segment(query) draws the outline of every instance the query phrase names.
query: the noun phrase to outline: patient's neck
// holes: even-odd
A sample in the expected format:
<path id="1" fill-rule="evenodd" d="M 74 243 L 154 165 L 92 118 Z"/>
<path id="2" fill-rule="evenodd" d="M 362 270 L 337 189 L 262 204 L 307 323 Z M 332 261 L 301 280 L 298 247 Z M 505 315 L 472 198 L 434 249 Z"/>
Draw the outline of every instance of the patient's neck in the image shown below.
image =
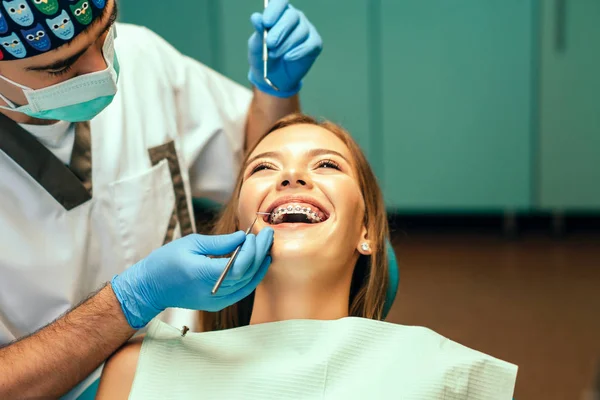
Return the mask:
<path id="1" fill-rule="evenodd" d="M 329 320 L 339 319 L 349 315 L 349 295 L 352 276 L 352 269 L 344 268 L 348 271 L 345 276 L 334 276 L 324 277 L 322 272 L 328 269 L 327 265 L 320 268 L 313 264 L 307 266 L 274 261 L 270 267 L 269 272 L 256 290 L 250 324 L 256 324 L 294 319 L 306 319 Z M 340 268 L 331 268 L 331 270 L 340 270 Z"/>

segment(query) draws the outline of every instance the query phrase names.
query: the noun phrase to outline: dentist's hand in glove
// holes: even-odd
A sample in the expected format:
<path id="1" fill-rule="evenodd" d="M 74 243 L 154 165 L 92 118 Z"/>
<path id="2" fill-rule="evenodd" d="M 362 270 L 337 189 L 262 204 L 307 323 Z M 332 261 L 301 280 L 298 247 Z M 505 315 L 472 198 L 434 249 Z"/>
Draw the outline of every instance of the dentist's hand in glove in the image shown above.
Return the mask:
<path id="1" fill-rule="evenodd" d="M 227 235 L 208 236 L 195 234 L 187 236 L 166 245 L 154 251 L 147 257 L 113 278 L 111 284 L 128 322 L 134 329 L 140 329 L 163 310 L 170 307 L 209 311 L 219 311 L 247 297 L 264 278 L 272 259 L 267 255 L 273 242 L 273 229 L 264 227 L 257 235 L 251 234 L 247 235 L 242 231 Z M 212 289 L 230 258 L 212 258 L 208 256 L 222 256 L 233 252 L 241 242 L 243 245 L 230 271 L 215 295 L 210 294 Z"/>
<path id="2" fill-rule="evenodd" d="M 274 96 L 284 98 L 291 97 L 300 91 L 303 79 L 322 50 L 322 40 L 317 31 L 302 12 L 291 6 L 287 0 L 271 0 L 268 6 L 263 13 L 256 13 L 251 16 L 251 21 L 256 31 L 252 35 L 249 40 L 249 58 L 250 68 L 248 77 L 251 83 L 261 91 Z M 263 50 L 262 46 L 264 27 L 269 31 L 266 40 L 269 58 L 268 65 L 268 78 L 280 91 L 272 89 L 263 79 Z"/>

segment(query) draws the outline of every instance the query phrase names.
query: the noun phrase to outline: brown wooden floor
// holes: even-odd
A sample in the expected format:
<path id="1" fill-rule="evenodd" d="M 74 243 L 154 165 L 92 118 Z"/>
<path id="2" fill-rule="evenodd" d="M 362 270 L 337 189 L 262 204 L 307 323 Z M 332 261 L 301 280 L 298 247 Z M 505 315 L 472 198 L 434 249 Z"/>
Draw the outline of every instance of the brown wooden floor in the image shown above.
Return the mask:
<path id="1" fill-rule="evenodd" d="M 516 400 L 535 399 L 551 400 L 592 399 L 589 395 L 600 360 L 600 236 L 572 236 L 562 240 L 550 239 L 543 235 L 527 236 L 510 242 L 497 235 L 440 234 L 411 236 L 403 234 L 394 236 L 394 245 L 400 266 L 400 288 L 389 321 L 409 325 L 426 326 L 455 341 L 518 365 L 519 369 L 515 394 Z"/>

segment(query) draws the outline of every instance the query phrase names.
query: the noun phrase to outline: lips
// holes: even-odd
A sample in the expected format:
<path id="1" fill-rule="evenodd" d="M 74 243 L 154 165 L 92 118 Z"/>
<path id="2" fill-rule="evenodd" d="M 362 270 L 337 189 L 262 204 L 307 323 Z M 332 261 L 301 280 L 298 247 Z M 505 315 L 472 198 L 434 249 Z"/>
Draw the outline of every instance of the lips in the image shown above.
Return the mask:
<path id="1" fill-rule="evenodd" d="M 323 204 L 313 197 L 307 196 L 285 196 L 279 198 L 269 205 L 266 211 L 269 215 L 263 215 L 263 219 L 265 222 L 269 222 L 270 218 L 278 212 L 282 208 L 288 209 L 290 206 L 293 209 L 300 207 L 304 209 L 309 208 L 316 214 L 321 222 L 329 218 L 330 212 Z"/>

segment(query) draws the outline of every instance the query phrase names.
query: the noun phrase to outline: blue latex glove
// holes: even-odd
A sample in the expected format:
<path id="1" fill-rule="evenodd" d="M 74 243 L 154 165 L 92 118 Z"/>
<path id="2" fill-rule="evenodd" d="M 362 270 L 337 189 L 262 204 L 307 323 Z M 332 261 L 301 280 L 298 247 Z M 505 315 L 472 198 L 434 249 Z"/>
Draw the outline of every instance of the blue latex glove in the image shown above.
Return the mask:
<path id="1" fill-rule="evenodd" d="M 273 229 L 264 227 L 257 235 L 251 234 L 247 235 L 242 231 L 227 235 L 219 235 L 209 236 L 193 234 L 172 242 L 154 251 L 147 257 L 113 278 L 111 284 L 128 322 L 135 329 L 141 328 L 166 308 L 179 308 L 210 311 L 219 311 L 243 299 L 253 292 L 265 275 L 271 262 L 271 257 L 267 255 L 273 242 Z M 215 295 L 210 294 L 212 289 L 224 269 L 229 258 L 210 258 L 206 256 L 216 256 L 230 254 L 242 242 L 242 247 L 230 271 Z"/>
<path id="2" fill-rule="evenodd" d="M 302 12 L 289 5 L 287 0 L 272 0 L 262 14 L 254 13 L 251 17 L 251 21 L 256 31 L 249 39 L 249 58 L 250 68 L 248 78 L 253 85 L 263 92 L 281 98 L 291 97 L 300 91 L 303 79 L 322 50 L 322 40 L 317 31 Z M 267 84 L 263 78 L 262 44 L 264 27 L 268 29 L 267 46 L 269 55 L 268 68 L 268 78 L 281 91 L 276 91 Z"/>

